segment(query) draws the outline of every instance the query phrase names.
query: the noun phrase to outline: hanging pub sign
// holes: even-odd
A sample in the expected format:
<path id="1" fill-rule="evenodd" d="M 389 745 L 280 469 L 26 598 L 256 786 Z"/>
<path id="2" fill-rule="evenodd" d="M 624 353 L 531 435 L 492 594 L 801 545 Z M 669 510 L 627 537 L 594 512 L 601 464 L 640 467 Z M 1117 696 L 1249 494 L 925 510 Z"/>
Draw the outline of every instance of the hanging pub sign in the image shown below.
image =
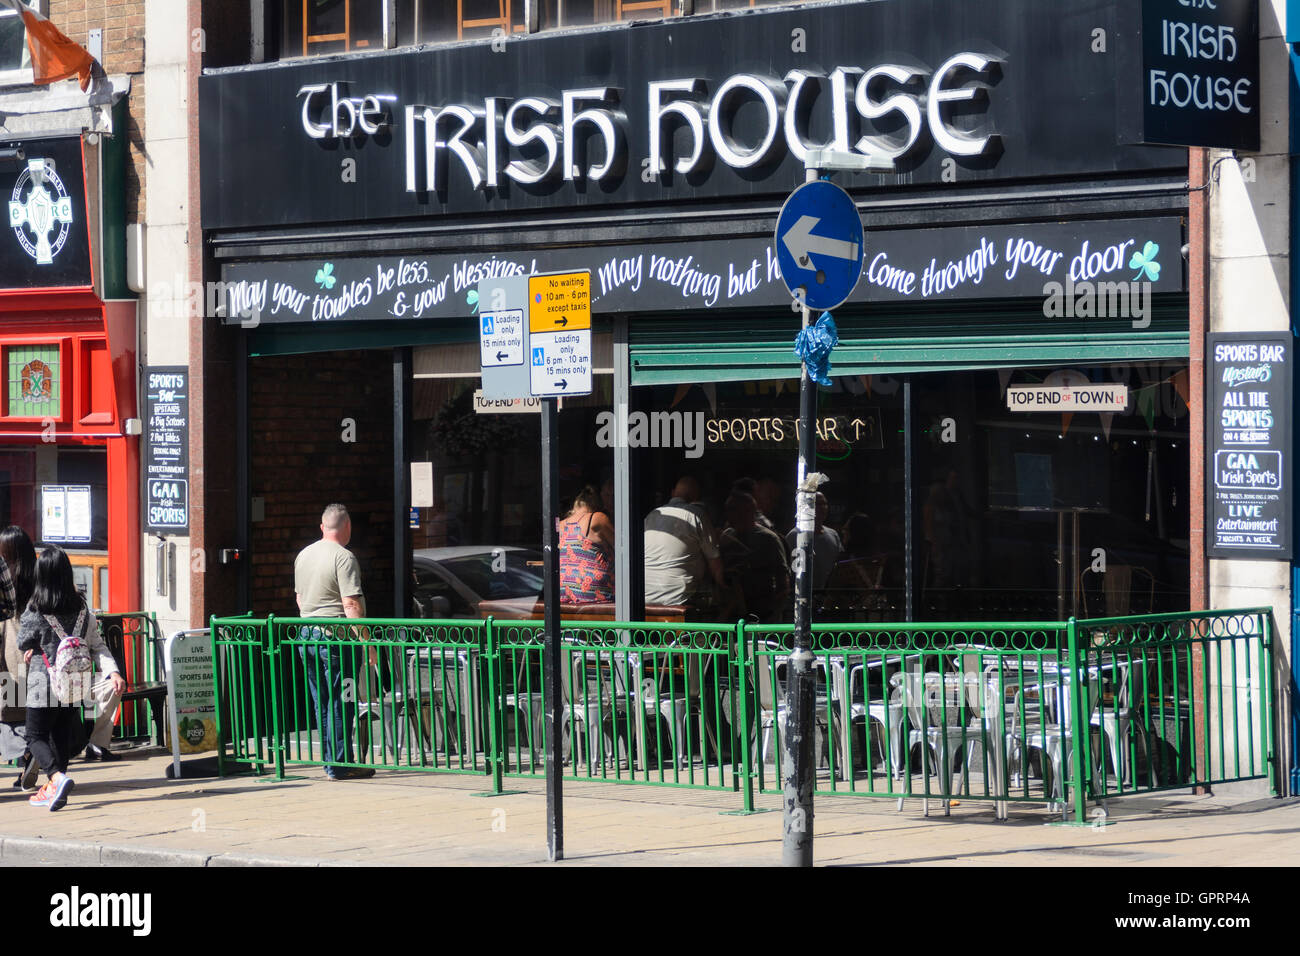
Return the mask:
<path id="1" fill-rule="evenodd" d="M 1290 502 L 1293 498 L 1291 456 L 1291 335 L 1287 333 L 1218 333 L 1207 336 L 1208 408 L 1210 440 L 1207 447 L 1207 553 L 1211 556 L 1288 561 L 1292 555 Z"/>
<path id="2" fill-rule="evenodd" d="M 1259 0 L 1141 0 L 1126 10 L 1124 29 L 1120 38 L 1121 62 L 1128 66 L 1117 74 L 1120 143 L 1166 144 L 1254 151 L 1260 150 L 1260 115 Z"/>
<path id="3" fill-rule="evenodd" d="M 184 535 L 188 530 L 188 473 L 189 451 L 188 414 L 188 368 L 184 366 L 154 366 L 145 370 L 146 395 L 145 522 L 147 530 Z"/>
<path id="4" fill-rule="evenodd" d="M 15 290 L 92 287 L 91 259 L 82 152 L 79 137 L 0 144 L 0 290 Z"/>
<path id="5" fill-rule="evenodd" d="M 224 268 L 225 322 L 252 327 L 267 323 L 401 319 L 422 320 L 480 316 L 478 282 L 550 272 L 591 271 L 590 304 L 592 313 L 689 311 L 789 305 L 790 299 L 770 238 L 764 238 L 397 257 L 263 261 Z M 1041 296 L 1045 317 L 1066 320 L 1124 318 L 1140 329 L 1151 325 L 1151 295 L 1186 289 L 1182 256 L 1183 228 L 1178 217 L 896 230 L 869 234 L 860 277 L 847 304 Z M 494 346 L 483 357 L 502 352 L 501 364 L 520 362 L 511 338 L 494 328 Z"/>

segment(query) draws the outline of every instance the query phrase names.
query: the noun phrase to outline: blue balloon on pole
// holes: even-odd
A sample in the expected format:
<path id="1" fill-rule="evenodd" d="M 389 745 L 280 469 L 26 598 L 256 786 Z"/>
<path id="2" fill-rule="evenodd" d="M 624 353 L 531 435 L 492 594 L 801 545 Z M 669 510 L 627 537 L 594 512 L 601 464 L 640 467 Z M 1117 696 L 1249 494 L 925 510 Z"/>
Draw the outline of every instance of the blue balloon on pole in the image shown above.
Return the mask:
<path id="1" fill-rule="evenodd" d="M 800 298 L 813 310 L 835 309 L 850 297 L 861 275 L 864 252 L 864 234 L 860 216 L 854 202 L 843 189 L 828 181 L 818 180 L 801 185 L 789 196 L 778 217 L 774 240 L 776 254 L 783 280 L 793 296 Z"/>

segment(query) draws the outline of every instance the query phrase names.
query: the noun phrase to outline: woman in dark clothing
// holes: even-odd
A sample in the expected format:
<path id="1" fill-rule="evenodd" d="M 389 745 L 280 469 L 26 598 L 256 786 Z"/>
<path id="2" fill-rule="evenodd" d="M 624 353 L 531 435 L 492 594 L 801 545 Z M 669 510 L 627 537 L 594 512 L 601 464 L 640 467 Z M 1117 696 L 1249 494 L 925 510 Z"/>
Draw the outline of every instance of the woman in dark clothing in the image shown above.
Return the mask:
<path id="1" fill-rule="evenodd" d="M 22 528 L 12 525 L 0 530 L 0 558 L 10 571 L 15 593 L 15 611 L 12 617 L 3 622 L 3 643 L 0 647 L 0 759 L 7 760 L 21 759 L 19 776 L 14 786 L 29 791 L 34 789 L 39 769 L 27 748 L 25 734 L 26 665 L 18 648 L 19 621 L 34 591 L 36 556 L 32 541 Z"/>
<path id="2" fill-rule="evenodd" d="M 19 646 L 28 665 L 26 711 L 27 745 L 48 777 L 46 785 L 29 799 L 32 805 L 54 811 L 63 808 L 74 781 L 67 775 L 68 743 L 74 723 L 79 718 L 78 701 L 61 701 L 56 698 L 49 676 L 49 668 L 54 664 L 59 644 L 65 635 L 80 638 L 88 647 L 102 674 L 108 676 L 119 694 L 125 691 L 125 683 L 110 652 L 100 636 L 98 623 L 77 591 L 70 562 L 65 552 L 57 547 L 49 547 L 40 555 L 36 565 L 36 580 L 33 595 L 20 621 Z"/>

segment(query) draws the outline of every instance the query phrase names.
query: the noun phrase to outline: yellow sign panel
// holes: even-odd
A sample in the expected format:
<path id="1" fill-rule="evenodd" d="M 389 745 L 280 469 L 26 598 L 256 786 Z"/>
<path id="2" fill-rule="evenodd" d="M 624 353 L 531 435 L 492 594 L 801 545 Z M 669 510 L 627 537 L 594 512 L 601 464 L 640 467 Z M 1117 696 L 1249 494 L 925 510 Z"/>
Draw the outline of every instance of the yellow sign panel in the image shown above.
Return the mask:
<path id="1" fill-rule="evenodd" d="M 529 328 L 532 333 L 591 329 L 590 271 L 564 274 L 532 276 L 529 280 Z"/>

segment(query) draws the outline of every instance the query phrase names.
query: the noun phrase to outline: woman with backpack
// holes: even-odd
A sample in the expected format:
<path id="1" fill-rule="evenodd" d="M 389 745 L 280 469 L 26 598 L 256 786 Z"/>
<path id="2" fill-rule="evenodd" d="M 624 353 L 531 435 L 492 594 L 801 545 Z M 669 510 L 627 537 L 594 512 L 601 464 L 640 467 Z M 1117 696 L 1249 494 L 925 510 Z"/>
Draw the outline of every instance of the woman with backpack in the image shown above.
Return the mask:
<path id="1" fill-rule="evenodd" d="M 51 545 L 37 559 L 34 591 L 20 621 L 19 646 L 27 662 L 26 730 L 29 749 L 48 778 L 44 787 L 30 798 L 31 805 L 55 811 L 63 807 L 74 784 L 67 774 L 70 736 L 79 715 L 77 707 L 89 693 L 91 658 L 121 694 L 126 687 L 111 653 L 99 633 L 98 623 L 76 589 L 71 564 L 64 550 Z"/>

